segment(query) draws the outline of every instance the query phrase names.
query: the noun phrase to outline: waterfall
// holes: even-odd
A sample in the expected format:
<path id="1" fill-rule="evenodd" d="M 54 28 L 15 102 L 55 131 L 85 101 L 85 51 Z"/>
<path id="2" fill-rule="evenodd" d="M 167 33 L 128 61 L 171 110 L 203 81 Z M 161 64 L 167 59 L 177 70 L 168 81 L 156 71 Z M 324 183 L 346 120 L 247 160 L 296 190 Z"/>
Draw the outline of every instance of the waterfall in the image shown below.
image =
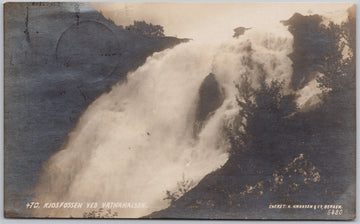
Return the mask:
<path id="1" fill-rule="evenodd" d="M 237 93 L 235 86 L 240 80 L 243 73 L 247 70 L 252 70 L 252 63 L 261 63 L 269 75 L 268 80 L 276 79 L 285 80 L 285 88 L 292 73 L 291 61 L 287 56 L 292 50 L 292 36 L 261 31 L 254 28 L 238 38 L 230 38 L 222 41 L 206 42 L 194 40 L 152 55 L 145 63 L 135 71 L 128 74 L 126 82 L 117 84 L 93 102 L 82 115 L 63 148 L 49 159 L 44 166 L 39 182 L 35 189 L 34 201 L 42 203 L 63 202 L 78 202 L 84 203 L 81 208 L 72 209 L 66 208 L 57 209 L 45 208 L 34 209 L 34 215 L 40 217 L 82 217 L 84 213 L 95 209 L 87 207 L 87 203 L 94 202 L 98 203 L 97 209 L 101 207 L 103 202 L 144 203 L 142 208 L 111 208 L 119 215 L 116 217 L 131 218 L 144 216 L 169 206 L 169 201 L 164 200 L 167 191 L 176 191 L 179 182 L 184 179 L 190 180 L 196 185 L 203 177 L 222 166 L 228 159 L 228 144 L 222 132 L 223 125 L 234 117 L 239 110 L 235 97 Z M 202 118 L 202 124 L 195 138 L 194 129 L 200 97 L 206 99 L 206 96 L 200 96 L 200 88 L 210 73 L 219 88 L 221 102 L 207 114 L 206 118 Z M 252 78 L 256 88 L 256 73 Z"/>

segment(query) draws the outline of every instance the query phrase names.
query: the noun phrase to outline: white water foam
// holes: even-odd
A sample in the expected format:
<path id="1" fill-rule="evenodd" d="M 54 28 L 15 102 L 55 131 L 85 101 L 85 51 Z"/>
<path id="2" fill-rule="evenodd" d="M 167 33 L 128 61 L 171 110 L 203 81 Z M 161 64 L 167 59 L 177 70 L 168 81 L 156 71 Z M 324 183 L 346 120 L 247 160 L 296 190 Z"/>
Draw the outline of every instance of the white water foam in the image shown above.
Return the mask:
<path id="1" fill-rule="evenodd" d="M 90 105 L 79 120 L 75 129 L 70 133 L 68 143 L 45 164 L 41 178 L 35 190 L 35 200 L 43 203 L 50 202 L 98 202 L 100 207 L 102 202 L 145 202 L 148 208 L 111 209 L 118 213 L 118 217 L 131 218 L 144 216 L 169 206 L 169 202 L 165 200 L 167 190 L 173 191 L 177 189 L 177 184 L 184 177 L 197 183 L 206 175 L 222 166 L 228 159 L 228 146 L 221 132 L 223 124 L 237 114 L 238 108 L 235 99 L 237 92 L 234 83 L 239 82 L 241 75 L 250 68 L 247 62 L 249 58 L 258 63 L 262 64 L 269 75 L 268 79 L 290 80 L 292 72 L 291 61 L 287 56 L 292 50 L 292 38 L 290 34 L 285 37 L 252 29 L 238 39 L 230 39 L 220 43 L 205 43 L 195 40 L 155 54 L 147 59 L 146 63 L 128 76 L 128 82 L 115 85 L 109 93 L 105 93 Z M 199 134 L 198 138 L 193 137 L 193 128 L 200 85 L 209 73 L 213 73 L 225 94 L 224 102 L 208 120 Z M 95 209 L 86 209 L 86 203 L 82 209 L 36 209 L 34 215 L 41 217 L 82 217 L 84 212 Z M 248 51 L 251 46 L 252 52 Z"/>

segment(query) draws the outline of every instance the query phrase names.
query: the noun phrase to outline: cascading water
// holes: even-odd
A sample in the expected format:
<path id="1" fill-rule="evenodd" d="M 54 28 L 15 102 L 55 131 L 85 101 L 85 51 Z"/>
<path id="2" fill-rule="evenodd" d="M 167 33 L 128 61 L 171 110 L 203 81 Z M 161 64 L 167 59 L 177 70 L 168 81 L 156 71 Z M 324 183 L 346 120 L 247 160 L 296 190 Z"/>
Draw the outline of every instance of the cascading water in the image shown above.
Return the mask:
<path id="1" fill-rule="evenodd" d="M 81 209 L 58 209 L 40 208 L 34 210 L 34 215 L 41 217 L 47 216 L 56 217 L 82 217 L 84 213 L 95 209 L 86 208 L 86 202 L 97 202 L 99 207 L 105 202 L 119 202 L 146 203 L 145 208 L 125 208 L 111 209 L 121 217 L 128 218 L 144 216 L 169 206 L 169 202 L 165 200 L 167 190 L 174 191 L 178 188 L 177 183 L 183 179 L 191 180 L 196 184 L 206 175 L 222 166 L 228 159 L 228 144 L 221 131 L 224 123 L 232 119 L 239 109 L 235 99 L 237 92 L 234 83 L 239 82 L 242 74 L 247 70 L 253 69 L 249 60 L 263 65 L 269 75 L 268 79 L 289 80 L 292 73 L 291 62 L 287 56 L 292 50 L 292 38 L 290 34 L 278 36 L 268 33 L 264 33 L 254 28 L 238 38 L 211 43 L 194 40 L 156 54 L 148 58 L 145 64 L 129 75 L 126 83 L 115 85 L 110 92 L 104 94 L 91 104 L 78 121 L 76 128 L 70 133 L 68 143 L 45 164 L 40 180 L 35 190 L 35 200 L 42 203 L 57 202 L 85 202 Z M 199 88 L 209 74 L 213 75 L 223 95 L 217 108 L 206 116 L 195 138 L 194 129 L 199 102 Z M 256 87 L 256 75 L 252 79 Z"/>

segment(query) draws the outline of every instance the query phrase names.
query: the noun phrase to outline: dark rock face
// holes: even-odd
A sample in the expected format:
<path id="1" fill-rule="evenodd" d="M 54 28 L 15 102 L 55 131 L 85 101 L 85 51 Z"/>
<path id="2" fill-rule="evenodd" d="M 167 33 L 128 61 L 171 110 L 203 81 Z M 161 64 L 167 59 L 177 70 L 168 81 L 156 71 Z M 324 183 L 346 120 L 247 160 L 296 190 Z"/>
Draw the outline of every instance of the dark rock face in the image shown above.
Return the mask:
<path id="1" fill-rule="evenodd" d="M 236 38 L 237 38 L 245 33 L 245 31 L 249 30 L 252 28 L 238 27 L 234 29 L 234 33 L 233 37 Z"/>
<path id="2" fill-rule="evenodd" d="M 223 92 L 214 74 L 210 73 L 203 81 L 200 87 L 199 92 L 199 100 L 197 106 L 194 129 L 194 135 L 196 136 L 200 131 L 204 123 L 213 113 L 217 109 L 223 104 L 224 98 Z"/>
<path id="3" fill-rule="evenodd" d="M 73 129 L 81 113 L 99 96 L 110 89 L 113 84 L 126 79 L 126 74 L 134 70 L 144 63 L 147 57 L 154 53 L 179 44 L 187 40 L 171 37 L 145 36 L 125 30 L 121 27 L 106 19 L 98 12 L 89 10 L 82 12 L 80 3 L 8 3 L 4 5 L 5 53 L 5 75 L 4 79 L 5 87 L 5 133 L 5 209 L 7 216 L 16 217 L 17 212 L 26 213 L 24 205 L 30 200 L 32 194 L 28 192 L 35 185 L 43 162 L 47 160 L 51 155 L 60 150 L 67 138 L 67 134 Z"/>
<path id="4" fill-rule="evenodd" d="M 291 81 L 291 85 L 293 89 L 297 90 L 302 88 L 310 81 L 315 77 L 315 73 L 317 70 L 316 66 L 320 64 L 323 59 L 324 54 L 326 54 L 328 50 L 328 40 L 325 34 L 320 32 L 320 28 L 322 20 L 322 17 L 318 15 L 304 16 L 296 12 L 289 20 L 283 22 L 284 25 L 288 26 L 288 29 L 293 36 L 294 36 L 293 51 L 289 56 L 293 63 L 293 73 Z"/>

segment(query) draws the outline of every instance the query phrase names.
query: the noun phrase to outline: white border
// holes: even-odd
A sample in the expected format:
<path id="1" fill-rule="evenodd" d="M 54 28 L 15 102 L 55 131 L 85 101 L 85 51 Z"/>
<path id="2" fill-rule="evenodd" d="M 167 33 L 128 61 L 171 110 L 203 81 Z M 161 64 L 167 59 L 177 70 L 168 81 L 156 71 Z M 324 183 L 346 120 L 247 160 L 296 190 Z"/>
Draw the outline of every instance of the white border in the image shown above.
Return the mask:
<path id="1" fill-rule="evenodd" d="M 71 223 L 127 223 L 143 224 L 158 223 L 164 224 L 175 223 L 199 223 L 203 224 L 212 223 L 220 224 L 237 223 L 249 223 L 254 224 L 266 222 L 269 223 L 311 223 L 315 222 L 316 224 L 331 223 L 360 223 L 360 217 L 359 213 L 360 209 L 359 194 L 359 185 L 357 180 L 356 206 L 357 210 L 356 214 L 357 218 L 355 221 L 253 221 L 231 220 L 141 220 L 137 219 L 133 220 L 125 219 L 104 220 L 100 219 L 24 219 L 4 218 L 3 214 L 4 202 L 4 176 L 3 169 L 4 159 L 3 155 L 4 141 L 3 143 L 4 135 L 3 131 L 4 123 L 4 91 L 3 87 L 4 83 L 4 38 L 3 15 L 3 4 L 6 2 L 29 2 L 24 0 L 16 1 L 11 0 L 9 1 L 0 0 L 1 4 L 0 9 L 1 20 L 0 25 L 0 52 L 1 50 L 0 59 L 0 67 L 1 71 L 0 82 L 0 148 L 2 149 L 0 155 L 1 166 L 0 178 L 1 182 L 0 187 L 1 191 L 0 196 L 0 223 L 14 223 L 18 224 L 29 223 L 29 224 L 48 223 L 64 224 Z M 244 0 L 240 1 L 236 0 L 229 0 L 225 1 L 217 0 L 198 0 L 195 2 L 309 2 L 313 3 L 318 2 L 332 3 L 341 2 L 352 2 L 357 4 L 356 9 L 359 13 L 360 10 L 360 1 L 328 0 L 318 0 L 314 2 L 309 1 L 283 0 L 262 0 L 258 1 Z M 357 126 L 356 130 L 357 134 L 356 143 L 357 141 L 356 153 L 357 157 L 356 161 L 357 165 L 356 170 L 356 179 L 359 180 L 360 173 L 359 166 L 359 156 L 360 158 L 359 145 L 360 139 L 359 132 L 360 118 L 359 120 L 360 110 L 359 106 L 360 100 L 360 91 L 357 87 L 356 94 L 357 100 L 356 104 L 357 112 L 356 111 L 357 118 L 356 122 Z M 357 70 L 356 81 L 358 86 L 360 82 L 359 67 L 360 69 L 360 57 L 359 53 L 360 45 L 360 34 L 358 31 L 360 27 L 360 13 L 357 14 L 357 39 L 356 37 L 357 45 L 356 49 L 357 55 Z M 73 0 L 44 0 L 41 2 L 77 2 Z M 87 0 L 87 2 L 118 2 L 115 0 Z M 148 0 L 127 0 L 125 1 L 140 2 L 152 2 Z M 177 2 L 173 0 L 156 0 L 156 2 Z M 180 0 L 186 2 L 194 2 L 191 0 Z M 42 1 L 37 0 L 36 0 L 30 2 L 40 2 Z"/>

